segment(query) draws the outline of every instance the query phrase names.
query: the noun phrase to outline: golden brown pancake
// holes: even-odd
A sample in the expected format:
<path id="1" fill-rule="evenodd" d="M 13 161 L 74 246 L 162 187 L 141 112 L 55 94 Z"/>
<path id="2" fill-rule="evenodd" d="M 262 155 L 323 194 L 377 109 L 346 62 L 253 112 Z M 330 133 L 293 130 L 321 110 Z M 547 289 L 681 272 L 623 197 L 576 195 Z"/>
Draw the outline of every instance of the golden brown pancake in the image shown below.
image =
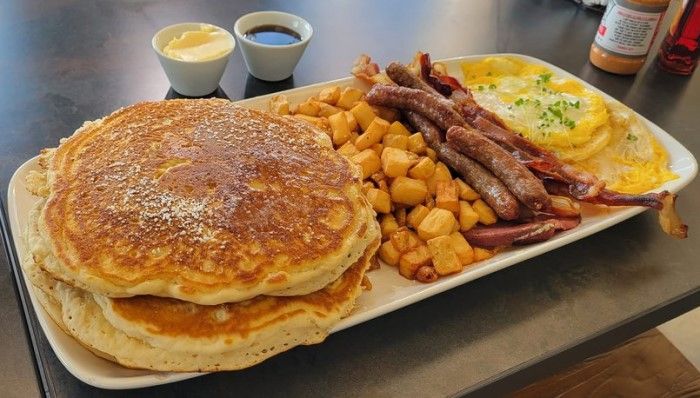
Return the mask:
<path id="1" fill-rule="evenodd" d="M 46 168 L 45 176 L 34 176 L 35 192 L 49 194 L 39 219 L 38 232 L 45 245 L 39 252 L 38 262 L 52 277 L 79 288 L 110 297 L 149 295 L 171 297 L 206 305 L 245 300 L 260 295 L 304 295 L 323 288 L 356 262 L 379 235 L 373 211 L 361 193 L 360 173 L 357 167 L 335 152 L 326 133 L 297 119 L 242 108 L 222 100 L 176 100 L 141 103 L 122 109 L 98 121 L 87 123 L 57 148 L 43 152 L 41 164 Z"/>
<path id="2" fill-rule="evenodd" d="M 168 371 L 208 371 L 242 369 L 299 345 L 320 343 L 333 325 L 352 310 L 355 300 L 361 292 L 362 279 L 379 244 L 377 238 L 339 278 L 320 290 L 303 296 L 259 296 L 242 302 L 205 306 L 174 299 L 151 296 L 140 296 L 125 298 L 109 298 L 82 290 L 51 278 L 32 257 L 22 263 L 41 304 L 61 328 L 97 355 L 128 367 Z M 26 237 L 30 247 L 37 234 L 38 209 L 32 213 Z"/>

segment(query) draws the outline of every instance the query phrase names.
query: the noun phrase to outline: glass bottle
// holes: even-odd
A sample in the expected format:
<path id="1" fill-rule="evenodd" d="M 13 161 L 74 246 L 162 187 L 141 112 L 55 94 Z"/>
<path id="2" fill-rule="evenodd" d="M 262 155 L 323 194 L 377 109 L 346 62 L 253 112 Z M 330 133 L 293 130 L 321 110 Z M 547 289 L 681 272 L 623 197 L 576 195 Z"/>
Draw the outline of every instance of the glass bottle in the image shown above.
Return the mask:
<path id="1" fill-rule="evenodd" d="M 663 69 L 675 74 L 690 75 L 696 66 L 699 52 L 698 49 L 700 34 L 700 2 L 693 0 L 685 0 L 674 20 L 660 48 L 658 59 L 659 64 Z"/>

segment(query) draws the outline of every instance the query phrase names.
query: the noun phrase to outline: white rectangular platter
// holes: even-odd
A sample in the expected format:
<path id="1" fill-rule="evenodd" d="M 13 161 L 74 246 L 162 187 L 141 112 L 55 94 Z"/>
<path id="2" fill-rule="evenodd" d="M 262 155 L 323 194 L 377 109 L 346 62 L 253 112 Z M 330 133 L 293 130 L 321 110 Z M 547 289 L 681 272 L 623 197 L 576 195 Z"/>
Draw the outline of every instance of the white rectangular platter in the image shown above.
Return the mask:
<path id="1" fill-rule="evenodd" d="M 336 332 L 380 316 L 442 292 L 583 238 L 620 222 L 642 212 L 643 208 L 596 209 L 585 205 L 581 226 L 557 235 L 546 242 L 507 250 L 486 261 L 478 263 L 453 276 L 442 278 L 430 285 L 404 279 L 395 268 L 386 266 L 370 273 L 373 289 L 362 294 L 353 313 L 336 325 L 332 332 Z M 203 373 L 170 373 L 128 369 L 94 355 L 65 333 L 53 322 L 38 302 L 25 275 L 24 281 L 28 288 L 30 299 L 40 324 L 57 357 L 74 376 L 88 384 L 107 389 L 123 389 L 145 387 L 174 382 L 198 376 Z M 35 157 L 25 163 L 13 174 L 8 191 L 8 207 L 11 230 L 19 262 L 23 261 L 27 252 L 22 237 L 27 221 L 29 212 L 38 199 L 30 194 L 25 187 L 25 175 L 38 167 Z M 693 180 L 697 173 L 697 163 L 693 155 L 668 133 L 641 116 L 637 115 L 649 128 L 670 154 L 670 168 L 680 177 L 659 187 L 676 193 Z M 325 87 L 333 85 L 367 87 L 352 77 L 290 90 L 284 92 L 292 103 L 302 102 Z M 516 54 L 496 54 L 520 58 L 531 63 L 544 65 L 552 70 L 556 75 L 576 80 L 610 100 L 611 97 L 560 68 L 535 58 Z M 476 61 L 487 56 L 476 55 L 443 60 L 452 76 L 461 77 L 459 65 L 463 61 Z M 266 109 L 271 94 L 241 101 L 237 104 L 256 109 Z"/>

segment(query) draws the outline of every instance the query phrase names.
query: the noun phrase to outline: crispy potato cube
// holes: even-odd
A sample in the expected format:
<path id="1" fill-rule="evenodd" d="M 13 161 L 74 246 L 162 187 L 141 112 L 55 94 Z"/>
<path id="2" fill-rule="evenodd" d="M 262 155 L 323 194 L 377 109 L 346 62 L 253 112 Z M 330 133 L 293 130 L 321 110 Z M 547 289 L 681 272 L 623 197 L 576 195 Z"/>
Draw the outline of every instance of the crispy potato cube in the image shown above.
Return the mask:
<path id="1" fill-rule="evenodd" d="M 269 106 L 269 110 L 273 113 L 280 115 L 290 115 L 290 104 L 285 94 L 281 94 L 274 96 L 270 99 Z"/>
<path id="2" fill-rule="evenodd" d="M 319 115 L 320 107 L 319 103 L 311 100 L 307 100 L 307 101 L 299 104 L 297 112 L 304 115 L 317 117 Z"/>
<path id="3" fill-rule="evenodd" d="M 488 259 L 494 256 L 495 255 L 495 251 L 483 248 L 478 247 L 474 247 L 473 249 L 474 253 L 474 261 L 476 262 Z"/>
<path id="4" fill-rule="evenodd" d="M 384 147 L 381 143 L 378 143 L 374 144 L 369 148 L 376 152 L 379 157 L 381 158 L 384 148 Z"/>
<path id="5" fill-rule="evenodd" d="M 329 124 L 327 119 L 318 117 L 310 116 L 303 114 L 299 113 L 294 115 L 294 117 L 305 121 L 320 128 L 326 132 L 331 134 Z"/>
<path id="6" fill-rule="evenodd" d="M 388 147 L 383 150 L 381 158 L 382 169 L 386 176 L 391 177 L 395 177 L 406 176 L 411 163 L 406 151 L 400 149 Z"/>
<path id="7" fill-rule="evenodd" d="M 383 138 L 382 144 L 386 147 L 390 147 L 405 150 L 407 150 L 408 146 L 408 137 L 403 135 L 391 134 L 387 133 Z"/>
<path id="8" fill-rule="evenodd" d="M 375 118 L 365 130 L 365 132 L 359 136 L 355 142 L 356 147 L 361 150 L 369 147 L 381 141 L 388 128 L 388 122 L 384 121 L 385 120 L 379 118 Z"/>
<path id="9" fill-rule="evenodd" d="M 434 268 L 439 275 L 446 275 L 458 272 L 462 270 L 462 265 L 460 260 L 452 246 L 452 240 L 450 236 L 439 236 L 427 241 L 427 245 L 431 255 Z"/>
<path id="10" fill-rule="evenodd" d="M 360 127 L 363 131 L 367 130 L 367 129 L 376 116 L 371 106 L 365 101 L 360 101 L 353 107 L 350 110 Z"/>
<path id="11" fill-rule="evenodd" d="M 342 90 L 338 100 L 335 105 L 346 110 L 350 110 L 354 106 L 356 102 L 360 101 L 364 94 L 361 90 L 355 88 L 347 87 Z"/>
<path id="12" fill-rule="evenodd" d="M 497 222 L 497 215 L 483 200 L 479 199 L 472 203 L 472 207 L 474 211 L 478 214 L 480 223 L 485 225 L 489 225 L 493 224 Z"/>
<path id="13" fill-rule="evenodd" d="M 378 84 L 391 85 L 395 84 L 384 72 L 373 75 L 369 78 L 375 83 Z"/>
<path id="14" fill-rule="evenodd" d="M 362 185 L 362 191 L 365 196 L 367 192 L 371 189 L 375 188 L 374 184 L 373 183 L 369 181 L 365 181 Z"/>
<path id="15" fill-rule="evenodd" d="M 407 212 L 405 207 L 403 207 L 399 204 L 396 208 L 394 212 L 395 217 L 400 227 L 404 227 L 406 224 Z M 400 206 L 402 207 L 397 207 Z"/>
<path id="16" fill-rule="evenodd" d="M 393 245 L 391 241 L 386 241 L 380 246 L 379 251 L 379 257 L 382 261 L 391 266 L 395 266 L 398 265 L 401 254 L 396 249 Z"/>
<path id="17" fill-rule="evenodd" d="M 460 232 L 454 232 L 448 236 L 452 241 L 452 246 L 460 261 L 463 266 L 471 264 L 474 260 L 474 252 L 471 246 Z"/>
<path id="18" fill-rule="evenodd" d="M 456 178 L 455 181 L 457 185 L 460 199 L 468 201 L 474 201 L 480 199 L 480 195 L 470 186 L 460 178 Z"/>
<path id="19" fill-rule="evenodd" d="M 323 117 L 328 117 L 335 114 L 341 113 L 345 112 L 340 108 L 336 107 L 323 102 L 316 102 L 319 106 L 319 111 L 318 116 Z"/>
<path id="20" fill-rule="evenodd" d="M 389 213 L 381 216 L 380 224 L 381 234 L 383 239 L 389 239 L 393 233 L 399 229 L 399 226 L 393 214 Z"/>
<path id="21" fill-rule="evenodd" d="M 432 160 L 434 162 L 438 161 L 437 160 L 437 154 L 432 148 L 428 147 L 426 149 L 426 156 Z"/>
<path id="22" fill-rule="evenodd" d="M 366 196 L 373 209 L 378 213 L 390 213 L 391 209 L 391 200 L 389 194 L 381 190 L 374 188 L 370 188 L 366 194 Z"/>
<path id="23" fill-rule="evenodd" d="M 439 277 L 433 266 L 423 266 L 418 269 L 413 277 L 418 281 L 424 283 L 430 283 L 436 281 Z"/>
<path id="24" fill-rule="evenodd" d="M 453 213 L 448 210 L 435 207 L 427 215 L 420 224 L 417 231 L 420 238 L 426 241 L 439 236 L 448 235 L 453 232 L 454 224 L 457 222 Z"/>
<path id="25" fill-rule="evenodd" d="M 378 171 L 380 172 L 375 173 L 370 176 L 370 179 L 376 183 L 378 183 L 381 181 L 386 180 L 387 177 L 386 176 L 383 171 Z"/>
<path id="26" fill-rule="evenodd" d="M 430 252 L 426 245 L 421 244 L 412 250 L 401 255 L 399 262 L 399 273 L 406 278 L 413 279 L 417 270 L 423 266 L 429 265 L 431 262 Z"/>
<path id="27" fill-rule="evenodd" d="M 328 119 L 331 129 L 333 135 L 332 138 L 334 146 L 339 146 L 344 144 L 349 141 L 351 136 L 349 127 L 346 119 L 343 113 L 336 113 L 336 114 L 329 116 Z"/>
<path id="28" fill-rule="evenodd" d="M 440 181 L 453 181 L 449 170 L 445 164 L 441 162 L 437 162 L 435 168 L 434 173 L 429 177 L 425 180 L 429 191 L 432 195 L 436 195 L 437 183 Z"/>
<path id="29" fill-rule="evenodd" d="M 356 120 L 354 116 L 351 112 L 347 111 L 344 112 L 344 113 L 346 117 L 350 131 L 354 132 L 358 129 L 358 125 Z"/>
<path id="30" fill-rule="evenodd" d="M 381 118 L 390 122 L 398 121 L 400 115 L 397 109 L 380 106 L 373 106 L 376 115 Z"/>
<path id="31" fill-rule="evenodd" d="M 459 204 L 460 209 L 459 212 L 459 223 L 461 231 L 467 231 L 474 227 L 479 220 L 479 216 L 468 202 L 464 201 L 460 201 Z"/>
<path id="32" fill-rule="evenodd" d="M 373 150 L 369 149 L 365 149 L 357 154 L 353 155 L 351 160 L 362 167 L 363 179 L 367 178 L 381 169 L 381 162 L 379 156 Z"/>
<path id="33" fill-rule="evenodd" d="M 351 157 L 359 153 L 359 151 L 355 146 L 353 143 L 348 141 L 339 148 L 337 150 L 338 153 L 346 157 Z"/>
<path id="34" fill-rule="evenodd" d="M 405 253 L 422 244 L 422 243 L 418 236 L 412 231 L 405 227 L 400 227 L 399 229 L 390 235 L 390 239 L 395 248 L 401 253 Z"/>
<path id="35" fill-rule="evenodd" d="M 318 95 L 318 100 L 325 103 L 332 105 L 336 105 L 341 95 L 341 90 L 339 86 L 333 86 L 322 89 Z"/>
<path id="36" fill-rule="evenodd" d="M 419 155 L 425 153 L 427 146 L 423 138 L 422 133 L 419 132 L 409 136 L 408 150 Z"/>
<path id="37" fill-rule="evenodd" d="M 411 135 L 410 131 L 400 122 L 398 121 L 394 121 L 390 126 L 388 130 L 388 134 L 402 135 L 407 137 Z"/>
<path id="38" fill-rule="evenodd" d="M 401 176 L 395 178 L 390 185 L 390 190 L 392 201 L 412 206 L 422 203 L 425 199 L 428 192 L 427 187 L 424 181 Z"/>
<path id="39" fill-rule="evenodd" d="M 419 204 L 414 207 L 407 215 L 407 224 L 417 230 L 419 225 L 423 221 L 430 211 L 430 209 L 423 205 Z"/>
<path id="40" fill-rule="evenodd" d="M 423 157 L 419 162 L 410 169 L 408 175 L 413 178 L 424 180 L 432 176 L 435 170 L 435 163 L 431 159 L 427 157 Z"/>
<path id="41" fill-rule="evenodd" d="M 460 209 L 459 200 L 457 189 L 457 185 L 451 180 L 449 181 L 438 181 L 436 185 L 436 191 L 435 202 L 436 207 L 445 209 L 453 212 L 454 213 L 459 213 Z"/>

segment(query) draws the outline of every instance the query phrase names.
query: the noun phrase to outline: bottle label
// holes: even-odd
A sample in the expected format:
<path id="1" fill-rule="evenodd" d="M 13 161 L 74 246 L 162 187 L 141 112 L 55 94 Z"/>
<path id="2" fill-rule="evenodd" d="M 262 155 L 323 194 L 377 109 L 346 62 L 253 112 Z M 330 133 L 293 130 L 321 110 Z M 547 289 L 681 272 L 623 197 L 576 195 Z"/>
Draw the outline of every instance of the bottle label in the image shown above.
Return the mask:
<path id="1" fill-rule="evenodd" d="M 595 44 L 615 54 L 625 56 L 643 56 L 647 54 L 659 23 L 664 12 L 643 12 L 624 7 L 619 0 L 610 0 L 595 37 Z"/>

